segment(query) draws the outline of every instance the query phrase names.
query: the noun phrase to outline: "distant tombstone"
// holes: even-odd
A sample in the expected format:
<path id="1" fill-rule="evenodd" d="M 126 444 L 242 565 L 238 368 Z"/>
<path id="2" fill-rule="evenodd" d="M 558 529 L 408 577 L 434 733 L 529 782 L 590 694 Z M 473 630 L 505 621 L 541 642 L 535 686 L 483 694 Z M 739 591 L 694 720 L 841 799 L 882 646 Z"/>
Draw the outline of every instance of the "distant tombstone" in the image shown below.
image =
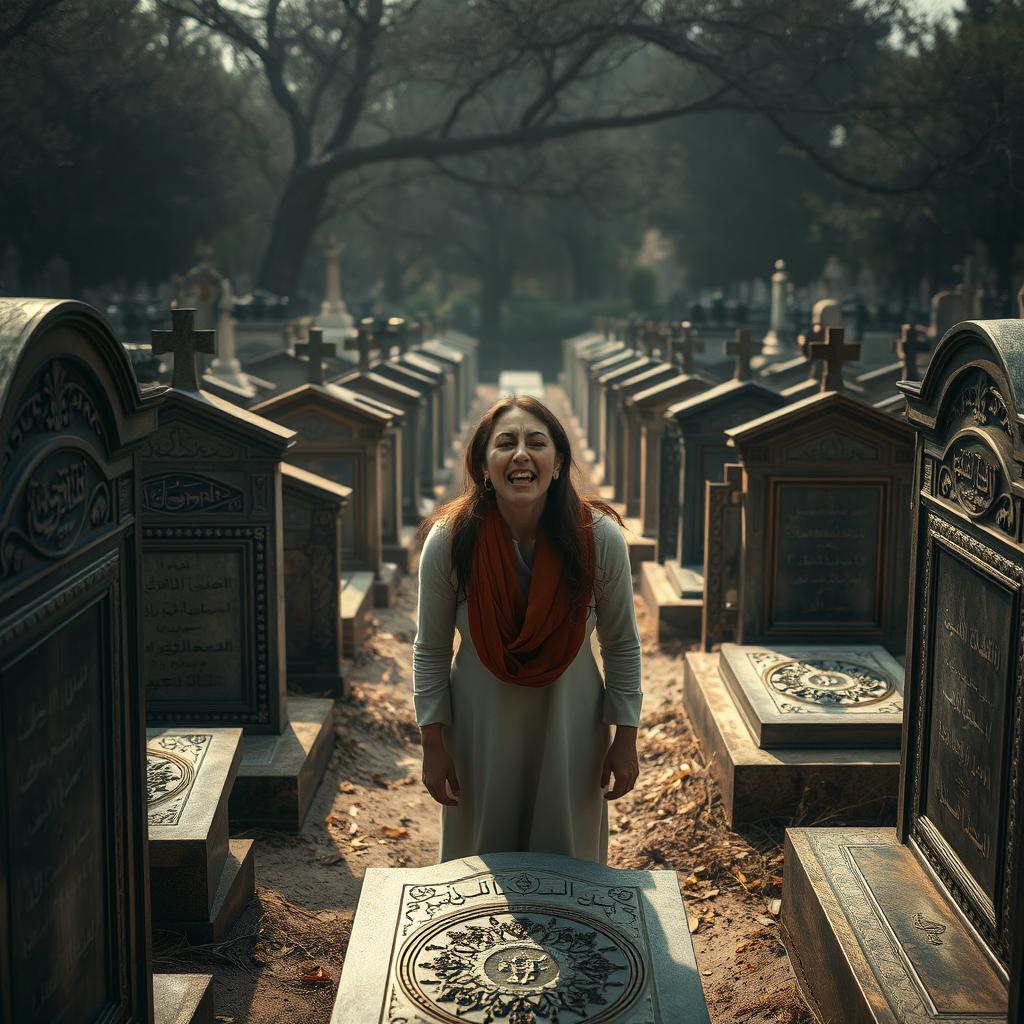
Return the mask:
<path id="1" fill-rule="evenodd" d="M 723 480 L 706 480 L 704 509 L 705 515 L 703 575 L 704 585 L 701 624 L 701 649 L 709 652 L 714 645 L 735 640 L 738 618 L 742 529 L 741 505 L 742 495 L 742 466 L 728 463 L 723 468 Z"/>
<path id="2" fill-rule="evenodd" d="M 155 426 L 161 387 L 140 392 L 124 350 L 96 310 L 75 301 L 0 299 L 0 748 L 3 754 L 0 827 L 0 1019 L 5 1023 L 153 1020 L 146 863 L 146 800 L 142 695 L 139 686 L 139 650 L 133 630 L 141 600 L 136 569 L 141 545 L 138 499 L 138 445 Z"/>
<path id="3" fill-rule="evenodd" d="M 383 559 L 386 434 L 394 422 L 394 416 L 378 404 L 345 387 L 311 380 L 306 385 L 260 403 L 252 410 L 298 432 L 298 440 L 288 459 L 295 465 L 353 490 L 348 513 L 342 522 L 342 557 L 346 572 L 361 571 L 373 574 L 378 603 L 389 604 L 394 602 L 396 574 L 393 568 L 386 565 Z M 311 362 L 310 377 L 322 376 Z"/>
<path id="4" fill-rule="evenodd" d="M 182 308 L 193 308 L 196 326 L 203 330 L 215 330 L 218 325 L 218 305 L 223 286 L 223 277 L 215 268 L 213 264 L 214 250 L 207 242 L 201 242 L 196 251 L 198 261 L 182 278 L 183 293 L 180 304 Z"/>
<path id="5" fill-rule="evenodd" d="M 174 352 L 174 385 L 161 407 L 158 429 L 144 442 L 141 490 L 143 531 L 141 627 L 148 724 L 180 727 L 197 723 L 244 726 L 248 732 L 279 733 L 286 721 L 283 629 L 278 617 L 281 562 L 280 463 L 295 434 L 198 389 L 194 352 L 198 346 L 213 351 L 213 332 L 192 332 L 192 310 L 172 310 L 174 330 L 154 332 L 154 352 Z"/>
<path id="6" fill-rule="evenodd" d="M 841 303 L 834 299 L 824 298 L 815 302 L 812 308 L 812 323 L 824 329 L 831 327 L 844 328 L 844 317 Z"/>
<path id="7" fill-rule="evenodd" d="M 419 869 L 368 869 L 365 878 L 330 1024 L 396 1024 L 400 1022 L 485 1024 L 489 1021 L 640 1024 L 656 1021 L 708 1024 L 709 1017 L 674 871 L 626 871 L 560 856 L 531 853 L 500 853 L 466 858 Z"/>
<path id="8" fill-rule="evenodd" d="M 705 481 L 719 479 L 724 465 L 736 457 L 724 433 L 726 429 L 786 405 L 786 399 L 773 390 L 749 380 L 751 359 L 761 347 L 746 329 L 738 329 L 736 340 L 729 342 L 726 350 L 737 359 L 733 379 L 669 406 L 664 415 L 666 423 L 659 454 L 662 485 L 657 521 L 658 564 L 644 564 L 641 592 L 654 620 L 658 638 L 671 635 L 694 640 L 700 636 L 702 619 L 701 606 L 706 585 L 703 576 L 705 505 Z"/>
<path id="9" fill-rule="evenodd" d="M 345 696 L 344 677 L 342 670 L 341 582 L 342 576 L 341 543 L 341 523 L 344 510 L 351 500 L 351 489 L 287 463 L 282 466 L 284 545 L 285 621 L 288 684 L 291 688 L 311 692 L 329 692 L 337 696 Z"/>
<path id="10" fill-rule="evenodd" d="M 967 300 L 960 285 L 956 289 L 940 291 L 933 296 L 931 302 L 931 322 L 928 335 L 936 342 L 954 325 L 968 318 L 967 309 Z"/>
<path id="11" fill-rule="evenodd" d="M 348 333 L 352 330 L 353 320 L 345 304 L 341 289 L 340 255 L 342 250 L 335 237 L 331 235 L 324 250 L 325 260 L 325 296 L 321 306 L 321 322 L 323 327 Z"/>
<path id="12" fill-rule="evenodd" d="M 775 261 L 774 271 L 771 277 L 771 306 L 768 332 L 763 341 L 763 353 L 767 356 L 776 357 L 787 349 L 786 338 L 789 320 L 788 309 L 788 291 L 789 279 L 784 260 L 779 259 Z"/>
<path id="13" fill-rule="evenodd" d="M 913 493 L 914 543 L 900 806 L 897 830 L 800 829 L 787 832 L 784 914 L 796 955 L 825 1019 L 873 1019 L 873 1008 L 899 1005 L 907 1020 L 1021 1021 L 1024 978 L 1024 817 L 1021 813 L 1021 763 L 1024 756 L 1024 678 L 1022 636 L 1024 549 L 1022 545 L 1022 399 L 1019 374 L 1024 344 L 1024 326 L 1017 320 L 968 324 L 942 338 L 922 381 L 903 384 L 910 422 L 919 435 Z M 823 965 L 849 964 L 841 976 Z"/>

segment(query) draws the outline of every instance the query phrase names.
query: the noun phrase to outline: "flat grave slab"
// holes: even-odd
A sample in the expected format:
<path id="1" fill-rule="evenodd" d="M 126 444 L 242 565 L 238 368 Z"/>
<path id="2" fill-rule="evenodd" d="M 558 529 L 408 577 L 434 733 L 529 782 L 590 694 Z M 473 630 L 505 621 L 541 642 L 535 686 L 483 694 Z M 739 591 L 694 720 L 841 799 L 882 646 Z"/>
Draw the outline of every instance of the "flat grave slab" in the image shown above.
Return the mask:
<path id="1" fill-rule="evenodd" d="M 903 669 L 885 649 L 877 645 L 823 646 L 745 646 L 728 643 L 722 644 L 718 667 L 758 747 L 828 747 L 849 746 L 899 747 L 903 706 Z"/>
<path id="2" fill-rule="evenodd" d="M 212 974 L 155 974 L 153 980 L 154 1024 L 214 1024 L 213 981 Z"/>
<path id="3" fill-rule="evenodd" d="M 685 655 L 683 675 L 684 704 L 720 792 L 727 821 L 734 828 L 768 818 L 794 818 L 812 821 L 842 809 L 856 809 L 858 817 L 890 822 L 895 811 L 899 772 L 899 750 L 890 748 L 792 747 L 758 747 L 719 671 L 718 654 L 692 652 Z"/>
<path id="4" fill-rule="evenodd" d="M 556 855 L 503 853 L 462 859 L 420 869 L 368 869 L 365 877 L 332 1018 L 332 1024 L 433 1024 L 437 1022 L 480 1024 L 491 1021 L 556 1021 L 560 1024 L 652 1024 L 656 1021 L 704 1024 L 709 1020 L 676 875 L 671 871 L 624 871 Z"/>
<path id="5" fill-rule="evenodd" d="M 242 755 L 242 729 L 207 729 L 201 732 L 153 729 L 147 731 L 147 785 L 151 907 L 155 927 L 184 932 L 191 941 L 217 941 L 230 927 L 254 892 L 254 874 L 251 841 L 229 840 L 228 804 Z"/>
<path id="6" fill-rule="evenodd" d="M 955 1024 L 997 1024 L 1007 1021 L 1007 988 L 983 947 L 909 848 L 899 843 L 894 829 L 787 829 L 785 848 L 786 878 L 783 913 L 790 933 L 800 932 L 804 938 L 799 945 L 809 952 L 807 938 L 813 936 L 813 956 L 799 956 L 795 965 L 809 983 L 822 1020 L 926 1024 L 938 1020 Z M 794 944 L 787 935 L 787 946 L 794 956 Z"/>

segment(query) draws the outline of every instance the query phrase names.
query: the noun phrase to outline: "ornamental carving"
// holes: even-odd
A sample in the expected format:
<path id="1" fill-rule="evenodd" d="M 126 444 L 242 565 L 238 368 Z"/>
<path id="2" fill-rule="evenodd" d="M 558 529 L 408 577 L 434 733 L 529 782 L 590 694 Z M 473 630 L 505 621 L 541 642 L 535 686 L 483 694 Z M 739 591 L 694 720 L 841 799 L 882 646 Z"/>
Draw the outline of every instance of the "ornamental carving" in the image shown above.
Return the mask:
<path id="1" fill-rule="evenodd" d="M 148 825 L 170 826 L 178 824 L 186 805 L 202 762 L 212 739 L 211 734 L 172 734 L 156 737 L 147 744 L 147 791 Z"/>
<path id="2" fill-rule="evenodd" d="M 622 933 L 589 915 L 558 907 L 515 902 L 480 906 L 441 917 L 412 934 L 399 951 L 395 974 L 399 990 L 426 1020 L 480 1024 L 503 1019 L 513 1024 L 586 1020 L 592 1024 L 621 1020 L 642 994 L 646 983 L 646 968 L 639 948 Z"/>
<path id="3" fill-rule="evenodd" d="M 978 371 L 962 385 L 952 400 L 947 418 L 947 426 L 966 420 L 976 426 L 993 426 L 1005 433 L 1012 440 L 1012 433 L 1009 414 L 1001 393 L 991 380 L 985 373 Z"/>
<path id="4" fill-rule="evenodd" d="M 791 461 L 819 463 L 838 462 L 873 462 L 880 459 L 879 447 L 845 436 L 836 430 L 815 436 L 790 446 L 785 451 L 785 460 Z"/>
<path id="5" fill-rule="evenodd" d="M 161 428 L 149 436 L 140 448 L 144 458 L 233 458 L 237 454 L 234 448 L 205 435 L 196 432 L 181 424 L 175 424 L 166 428 Z"/>
<path id="6" fill-rule="evenodd" d="M 938 475 L 938 496 L 956 504 L 973 519 L 986 520 L 1006 534 L 1014 537 L 1017 517 L 1014 498 L 1009 492 L 1009 485 L 996 454 L 982 437 L 971 432 L 962 432 L 950 442 Z"/>
<path id="7" fill-rule="evenodd" d="M 58 359 L 46 367 L 36 388 L 15 414 L 5 448 L 0 456 L 0 474 L 8 466 L 15 454 L 29 436 L 42 433 L 55 433 L 70 430 L 73 417 L 106 444 L 106 434 L 101 416 L 91 396 L 81 384 L 71 378 L 66 368 Z"/>
<path id="8" fill-rule="evenodd" d="M 879 669 L 845 659 L 822 658 L 784 661 L 780 664 L 774 664 L 762 671 L 762 679 L 768 688 L 784 697 L 811 705 L 830 707 L 848 707 L 875 704 L 891 696 L 896 688 L 896 682 Z M 900 713 L 901 706 L 893 705 L 890 713 Z"/>
<path id="9" fill-rule="evenodd" d="M 195 474 L 175 472 L 149 477 L 143 482 L 142 497 L 143 511 L 167 514 L 210 512 L 240 513 L 244 511 L 244 497 L 241 491 L 222 482 Z"/>

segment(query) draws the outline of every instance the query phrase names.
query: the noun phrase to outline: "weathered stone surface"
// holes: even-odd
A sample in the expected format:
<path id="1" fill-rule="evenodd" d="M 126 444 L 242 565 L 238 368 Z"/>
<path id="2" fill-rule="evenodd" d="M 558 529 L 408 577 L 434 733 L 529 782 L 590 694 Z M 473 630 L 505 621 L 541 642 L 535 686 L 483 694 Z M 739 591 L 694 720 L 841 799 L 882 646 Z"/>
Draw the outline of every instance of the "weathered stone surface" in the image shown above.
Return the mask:
<path id="1" fill-rule="evenodd" d="M 719 670 L 755 742 L 762 747 L 899 747 L 903 705 L 903 669 L 884 648 L 877 646 L 850 647 L 738 646 L 727 642 L 721 646 Z"/>
<path id="2" fill-rule="evenodd" d="M 143 444 L 142 516 L 143 526 L 141 630 L 148 724 L 153 726 L 240 725 L 251 731 L 279 731 L 284 710 L 285 668 L 283 621 L 279 621 L 281 503 L 280 463 L 295 434 L 207 393 L 171 390 L 161 408 L 158 430 Z"/>
<path id="3" fill-rule="evenodd" d="M 242 746 L 242 757 L 235 785 L 232 790 L 229 809 L 233 827 L 257 827 L 296 831 L 300 830 L 330 758 L 334 739 L 333 720 L 334 702 L 330 698 L 288 697 L 288 725 L 279 736 L 245 736 Z"/>
<path id="4" fill-rule="evenodd" d="M 237 916 L 253 893 L 250 853 L 242 851 L 249 858 L 248 891 L 241 887 L 246 880 L 229 854 L 228 804 L 242 755 L 240 729 L 216 729 L 203 731 L 149 730 L 147 734 L 147 782 L 151 909 L 155 926 L 183 931 L 196 941 L 225 932 L 233 922 L 216 905 L 219 892 L 221 905 L 228 903 Z"/>
<path id="5" fill-rule="evenodd" d="M 943 336 L 922 381 L 903 383 L 910 421 L 918 433 L 913 502 L 914 525 L 900 804 L 896 838 L 885 844 L 864 843 L 856 833 L 791 832 L 784 913 L 796 958 L 803 963 L 809 987 L 823 1009 L 849 1001 L 863 1020 L 955 1020 L 1021 1020 L 1024 993 L 1024 868 L 1020 778 L 1024 746 L 1024 547 L 1021 526 L 1024 324 L 1017 320 L 959 324 Z M 817 959 L 822 950 L 833 950 L 849 964 L 841 985 Z"/>
<path id="6" fill-rule="evenodd" d="M 351 489 L 286 463 L 282 468 L 284 572 L 288 687 L 294 689 L 343 696 L 345 692 L 342 666 L 341 549 L 341 519 L 351 497 Z"/>
<path id="7" fill-rule="evenodd" d="M 204 974 L 157 974 L 153 982 L 154 1016 L 156 1024 L 214 1024 L 213 976 Z"/>
<path id="8" fill-rule="evenodd" d="M 738 625 L 742 540 L 742 466 L 731 462 L 724 467 L 722 479 L 705 481 L 705 507 L 702 616 L 701 621 L 701 648 L 707 652 L 713 645 L 735 640 Z"/>
<path id="9" fill-rule="evenodd" d="M 896 808 L 899 772 L 899 752 L 890 748 L 759 748 L 719 672 L 717 654 L 686 653 L 683 669 L 683 697 L 686 709 L 720 791 L 726 819 L 734 829 L 763 819 L 792 819 L 795 813 L 811 821 L 834 813 L 839 808 L 856 808 L 857 817 L 877 821 L 892 821 Z"/>
<path id="10" fill-rule="evenodd" d="M 129 626 L 136 622 L 139 600 L 137 567 L 141 544 L 137 495 L 139 442 L 154 429 L 162 387 L 139 390 L 128 357 L 103 318 L 84 303 L 0 298 L 0 749 L 3 767 L 0 771 L 0 860 L 0 1020 L 7 1024 L 55 1020 L 150 1019 L 151 976 L 146 887 L 144 744 L 138 646 Z"/>
<path id="11" fill-rule="evenodd" d="M 558 856 L 538 854 L 492 854 L 419 869 L 369 869 L 366 873 L 331 1024 L 462 1022 L 479 1024 L 496 1019 L 634 1024 L 674 1021 L 700 1023 L 709 1021 L 675 872 L 622 871 Z"/>
<path id="12" fill-rule="evenodd" d="M 783 908 L 787 945 L 823 1019 L 862 1024 L 888 1023 L 927 1024 L 939 1019 L 957 1024 L 996 1024 L 1007 1021 L 1007 993 L 1005 981 L 993 966 L 985 950 L 908 847 L 899 843 L 893 829 L 815 829 L 787 829 L 785 851 L 786 883 L 783 889 Z"/>

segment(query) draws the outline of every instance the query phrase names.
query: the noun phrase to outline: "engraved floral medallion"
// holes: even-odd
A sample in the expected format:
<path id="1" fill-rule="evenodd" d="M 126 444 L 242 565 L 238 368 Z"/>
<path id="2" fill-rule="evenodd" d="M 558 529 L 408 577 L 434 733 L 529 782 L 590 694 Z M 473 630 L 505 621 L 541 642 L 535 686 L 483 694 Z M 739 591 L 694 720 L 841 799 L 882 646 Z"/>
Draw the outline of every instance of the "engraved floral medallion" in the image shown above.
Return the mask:
<path id="1" fill-rule="evenodd" d="M 585 1021 L 595 1024 L 619 1020 L 641 995 L 645 986 L 645 968 L 639 949 L 620 931 L 586 915 L 563 908 L 530 903 L 483 905 L 439 918 L 414 932 L 398 952 L 397 978 L 403 993 L 429 1021 L 484 1023 L 501 1020 L 513 1024 L 574 1024 Z"/>
<path id="2" fill-rule="evenodd" d="M 150 741 L 147 745 L 147 801 L 149 826 L 178 824 L 212 736 L 208 734 L 165 734 Z"/>
<path id="3" fill-rule="evenodd" d="M 892 694 L 896 685 L 889 676 L 877 669 L 851 661 L 835 659 L 788 660 L 765 669 L 763 681 L 770 689 L 791 699 L 814 705 L 844 707 L 872 704 L 884 700 Z"/>

